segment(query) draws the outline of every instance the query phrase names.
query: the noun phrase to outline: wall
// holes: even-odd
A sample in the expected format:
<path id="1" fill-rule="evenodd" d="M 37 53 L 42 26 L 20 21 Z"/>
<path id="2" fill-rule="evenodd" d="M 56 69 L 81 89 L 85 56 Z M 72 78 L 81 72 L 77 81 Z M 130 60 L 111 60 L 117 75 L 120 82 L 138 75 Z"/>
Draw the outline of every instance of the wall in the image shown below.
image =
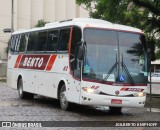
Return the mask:
<path id="1" fill-rule="evenodd" d="M 89 16 L 88 12 L 81 7 L 78 7 L 75 2 L 75 0 L 14 0 L 14 30 L 27 29 L 33 28 L 37 24 L 38 20 L 43 19 L 48 22 L 52 22 L 57 21 L 74 18 L 79 17 L 89 17 Z M 5 59 L 7 58 L 7 54 L 5 52 L 5 48 L 7 47 L 7 43 L 9 39 L 11 34 L 9 33 L 3 33 L 3 29 L 6 28 L 11 28 L 11 1 L 13 0 L 0 0 L 1 1 L 0 8 L 0 59 Z"/>

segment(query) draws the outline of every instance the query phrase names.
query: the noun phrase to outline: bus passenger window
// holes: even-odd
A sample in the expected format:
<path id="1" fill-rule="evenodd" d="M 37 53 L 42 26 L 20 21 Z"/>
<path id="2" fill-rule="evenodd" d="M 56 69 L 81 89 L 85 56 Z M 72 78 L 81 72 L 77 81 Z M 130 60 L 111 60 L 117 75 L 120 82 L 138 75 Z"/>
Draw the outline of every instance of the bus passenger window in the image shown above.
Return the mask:
<path id="1" fill-rule="evenodd" d="M 24 34 L 21 35 L 20 43 L 19 52 L 25 52 L 27 41 L 28 35 Z"/>
<path id="2" fill-rule="evenodd" d="M 57 50 L 57 46 L 59 35 L 59 31 L 57 30 L 52 30 L 54 31 L 49 31 L 48 36 L 48 40 L 47 51 L 56 51 Z"/>
<path id="3" fill-rule="evenodd" d="M 60 32 L 60 41 L 58 46 L 58 50 L 61 51 L 67 51 L 68 50 L 70 35 L 70 30 L 72 29 L 68 28 L 66 29 L 62 29 Z"/>
<path id="4" fill-rule="evenodd" d="M 12 36 L 11 38 L 10 47 L 10 51 L 13 52 L 16 50 L 14 48 L 15 44 L 16 36 Z"/>
<path id="5" fill-rule="evenodd" d="M 45 51 L 46 50 L 47 38 L 47 31 L 43 32 L 39 32 L 38 35 L 37 49 L 37 51 Z"/>
<path id="6" fill-rule="evenodd" d="M 36 32 L 33 32 L 29 33 L 28 43 L 27 50 L 28 51 L 35 51 L 36 49 L 36 45 L 37 33 Z"/>
<path id="7" fill-rule="evenodd" d="M 14 51 L 17 52 L 19 51 L 20 39 L 20 35 L 17 35 L 15 41 Z"/>

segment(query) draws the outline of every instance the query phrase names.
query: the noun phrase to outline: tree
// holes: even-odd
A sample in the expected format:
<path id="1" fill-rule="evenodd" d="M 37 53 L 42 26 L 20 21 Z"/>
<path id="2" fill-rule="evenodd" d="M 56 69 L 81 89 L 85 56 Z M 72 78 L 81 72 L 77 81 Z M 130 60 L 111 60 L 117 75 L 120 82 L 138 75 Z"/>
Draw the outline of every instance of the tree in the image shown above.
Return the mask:
<path id="1" fill-rule="evenodd" d="M 39 22 L 34 26 L 37 27 L 42 27 L 46 25 L 44 24 L 48 23 L 42 19 L 37 21 Z"/>
<path id="2" fill-rule="evenodd" d="M 86 8 L 90 13 L 90 17 L 97 18 L 101 19 L 108 20 L 114 23 L 118 23 L 130 25 L 137 27 L 143 27 L 139 24 L 149 24 L 152 29 L 153 32 L 160 32 L 160 0 L 76 0 L 77 4 L 78 4 L 80 5 L 85 4 Z M 141 21 L 136 21 L 139 20 Z"/>
<path id="3" fill-rule="evenodd" d="M 151 30 L 155 33 L 160 33 L 160 0 L 133 0 L 134 4 L 140 7 L 142 7 L 149 11 L 150 13 L 150 14 L 147 19 L 147 24 L 149 24 Z"/>
<path id="4" fill-rule="evenodd" d="M 124 24 L 130 26 L 136 27 L 141 29 L 145 32 L 147 41 L 152 49 L 153 50 L 155 43 L 158 48 L 160 47 L 160 43 L 158 39 L 155 37 L 155 33 L 159 38 L 160 28 L 160 0 L 76 0 L 77 4 L 81 5 L 85 5 L 85 8 L 89 11 L 90 15 L 90 17 L 95 18 L 106 20 L 110 21 L 114 23 Z M 160 59 L 160 51 L 157 51 L 156 56 L 156 58 Z M 156 59 L 155 58 L 153 53 L 152 56 L 152 60 Z"/>

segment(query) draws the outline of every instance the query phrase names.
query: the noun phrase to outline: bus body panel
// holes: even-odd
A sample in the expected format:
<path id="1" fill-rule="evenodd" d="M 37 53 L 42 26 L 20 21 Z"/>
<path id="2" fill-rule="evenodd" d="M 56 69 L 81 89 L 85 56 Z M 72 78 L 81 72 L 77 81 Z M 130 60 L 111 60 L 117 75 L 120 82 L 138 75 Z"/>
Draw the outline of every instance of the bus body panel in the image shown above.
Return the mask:
<path id="1" fill-rule="evenodd" d="M 119 106 L 124 107 L 122 106 L 135 107 L 142 107 L 144 106 L 146 97 L 135 97 L 133 94 L 141 92 L 145 92 L 146 94 L 146 86 L 117 86 L 109 85 L 105 84 L 82 81 L 82 86 L 85 87 L 89 87 L 95 90 L 96 91 L 98 91 L 98 93 L 94 94 L 88 93 L 81 90 L 82 91 L 81 93 L 80 104 L 89 105 L 93 104 L 96 105 L 102 105 L 115 106 Z M 123 102 L 119 104 L 113 103 L 111 103 L 111 100 L 120 100 Z"/>
<path id="2" fill-rule="evenodd" d="M 70 102 L 86 105 L 100 105 L 122 107 L 143 107 L 145 103 L 146 96 L 139 97 L 135 97 L 134 94 L 141 92 L 146 93 L 146 86 L 139 86 L 133 85 L 133 86 L 109 85 L 103 83 L 99 83 L 88 81 L 83 80 L 82 71 L 81 72 L 81 77 L 77 78 L 71 71 L 71 53 L 69 47 L 71 50 L 71 41 L 73 35 L 71 30 L 69 43 L 67 47 L 68 49 L 67 51 L 55 51 L 51 52 L 47 51 L 39 52 L 27 52 L 28 42 L 26 45 L 26 49 L 24 53 L 13 53 L 9 52 L 8 61 L 7 82 L 10 87 L 17 89 L 18 78 L 22 76 L 23 84 L 23 90 L 30 93 L 37 94 L 57 99 L 58 95 L 59 85 L 62 80 L 65 83 L 67 100 Z M 76 19 L 71 21 L 53 24 L 49 24 L 42 28 L 31 29 L 26 31 L 19 32 L 15 32 L 11 35 L 14 36 L 31 33 L 32 32 L 41 32 L 48 29 L 48 35 L 51 28 L 53 31 L 58 30 L 64 30 L 62 29 L 75 26 L 80 28 L 82 32 L 81 40 L 83 41 L 84 37 L 83 30 L 87 27 L 100 28 L 105 30 L 107 29 L 115 31 L 119 30 L 121 31 L 132 32 L 142 34 L 142 31 L 138 29 L 126 26 L 112 24 L 112 23 L 100 20 L 88 19 Z M 84 88 L 89 88 L 94 89 L 98 93 L 92 94 L 84 91 Z M 53 35 L 53 39 L 58 35 Z M 82 65 L 80 69 L 83 69 Z"/>
<path id="3" fill-rule="evenodd" d="M 93 105 L 108 106 L 123 107 L 144 107 L 144 102 L 145 104 L 146 97 L 125 97 L 109 96 L 100 95 L 90 94 L 85 94 L 87 93 L 83 94 L 83 97 L 86 97 L 86 100 L 85 100 L 82 98 L 81 97 L 80 104 L 87 105 L 91 105 L 95 104 Z M 112 100 L 116 100 L 119 101 L 119 100 L 123 103 L 111 103 Z M 89 99 L 91 100 L 88 100 Z"/>
<path id="4" fill-rule="evenodd" d="M 64 81 L 66 86 L 67 90 L 68 99 L 70 102 L 79 103 L 79 96 L 78 96 L 80 93 L 80 81 L 79 81 L 75 79 L 73 81 L 73 77 L 70 73 L 69 75 L 69 69 L 68 56 L 65 54 L 59 54 L 55 60 L 55 61 L 52 67 L 49 71 L 47 70 L 39 70 L 29 69 L 19 68 L 19 63 L 17 68 L 14 67 L 16 63 L 17 62 L 13 63 L 12 64 L 13 69 L 8 69 L 8 73 L 9 71 L 11 75 L 8 74 L 9 79 L 11 79 L 12 80 L 8 80 L 8 85 L 15 89 L 17 89 L 17 81 L 19 76 L 21 76 L 23 80 L 23 89 L 24 91 L 49 97 L 58 99 L 57 95 L 58 87 L 60 81 Z M 19 57 L 16 55 L 11 56 L 15 58 L 16 59 L 11 61 L 17 61 L 15 60 Z M 45 69 L 47 69 L 47 63 L 45 63 Z M 37 55 L 38 54 L 34 54 L 33 57 Z M 28 57 L 31 56 L 30 53 Z M 10 84 L 9 81 L 12 81 Z M 28 56 L 26 55 L 25 55 L 26 57 Z M 50 58 L 52 56 L 51 54 Z M 21 61 L 22 60 L 18 61 L 21 62 Z"/>

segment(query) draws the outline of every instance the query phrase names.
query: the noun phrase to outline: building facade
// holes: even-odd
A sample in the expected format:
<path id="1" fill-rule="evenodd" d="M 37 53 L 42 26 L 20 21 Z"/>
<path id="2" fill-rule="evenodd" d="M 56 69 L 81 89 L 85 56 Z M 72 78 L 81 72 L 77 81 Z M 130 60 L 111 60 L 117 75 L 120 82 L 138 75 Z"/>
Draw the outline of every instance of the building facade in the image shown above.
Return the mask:
<path id="1" fill-rule="evenodd" d="M 29 29 L 35 27 L 36 23 L 37 25 L 38 20 L 42 19 L 47 22 L 53 22 L 62 20 L 75 18 L 82 17 L 86 18 L 89 17 L 89 12 L 82 8 L 77 5 L 76 6 L 75 0 L 13 0 L 13 11 L 14 9 L 13 18 L 14 16 L 13 25 L 14 31 L 22 29 Z M 0 9 L 0 59 L 7 59 L 7 53 L 5 53 L 5 49 L 7 46 L 8 41 L 11 34 L 9 33 L 5 33 L 4 34 L 3 29 L 7 28 L 11 28 L 11 20 L 12 0 L 1 0 Z"/>

